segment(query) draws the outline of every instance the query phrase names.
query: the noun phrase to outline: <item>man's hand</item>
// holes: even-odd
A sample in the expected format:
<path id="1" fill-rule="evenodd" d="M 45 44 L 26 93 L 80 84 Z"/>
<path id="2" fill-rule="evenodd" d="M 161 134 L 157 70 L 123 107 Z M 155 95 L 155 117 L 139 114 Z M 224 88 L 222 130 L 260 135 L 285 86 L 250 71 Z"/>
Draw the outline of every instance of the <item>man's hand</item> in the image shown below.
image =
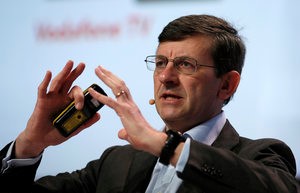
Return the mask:
<path id="1" fill-rule="evenodd" d="M 90 126 L 100 119 L 100 115 L 96 113 L 94 117 L 76 131 L 68 138 L 63 137 L 53 126 L 52 122 L 56 114 L 73 100 L 75 100 L 75 105 L 77 109 L 82 109 L 84 101 L 84 96 L 80 87 L 76 86 L 72 86 L 73 82 L 78 78 L 85 68 L 85 64 L 81 63 L 75 68 L 73 70 L 73 61 L 68 61 L 60 73 L 51 81 L 52 73 L 48 71 L 38 88 L 38 93 L 36 105 L 24 131 L 20 133 L 16 140 L 15 153 L 16 158 L 24 158 L 35 157 L 41 153 L 46 147 L 53 145 L 57 145 L 65 141 L 71 137 L 77 134 L 84 129 Z"/>
<path id="2" fill-rule="evenodd" d="M 125 82 L 109 71 L 102 67 L 98 67 L 95 71 L 97 76 L 109 87 L 111 88 L 116 98 L 115 99 L 102 95 L 91 89 L 89 91 L 92 96 L 104 104 L 115 110 L 115 111 L 120 118 L 124 128 L 121 129 L 118 134 L 119 138 L 128 141 L 133 147 L 137 149 L 146 151 L 154 155 L 159 156 L 162 148 L 165 142 L 167 135 L 163 132 L 158 131 L 151 127 L 151 126 L 145 119 L 141 113 L 138 107 L 133 100 L 129 90 L 126 85 Z"/>

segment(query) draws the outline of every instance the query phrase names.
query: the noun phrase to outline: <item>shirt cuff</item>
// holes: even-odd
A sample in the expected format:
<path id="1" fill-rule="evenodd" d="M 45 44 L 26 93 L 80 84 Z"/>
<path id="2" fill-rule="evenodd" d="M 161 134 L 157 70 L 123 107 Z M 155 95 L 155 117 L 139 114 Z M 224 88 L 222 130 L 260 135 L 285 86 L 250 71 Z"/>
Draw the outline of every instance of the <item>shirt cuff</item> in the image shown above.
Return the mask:
<path id="1" fill-rule="evenodd" d="M 179 157 L 178 161 L 176 165 L 176 171 L 178 172 L 182 172 L 185 167 L 186 163 L 187 163 L 190 151 L 190 140 L 192 139 L 188 138 L 187 138 L 185 142 L 181 153 Z"/>
<path id="2" fill-rule="evenodd" d="M 13 149 L 15 142 L 13 142 L 10 146 L 8 150 L 5 158 L 3 158 L 2 163 L 1 173 L 5 173 L 8 169 L 16 167 L 20 167 L 33 165 L 39 161 L 41 159 L 42 155 L 42 154 L 34 158 L 18 159 L 11 159 L 11 157 Z"/>

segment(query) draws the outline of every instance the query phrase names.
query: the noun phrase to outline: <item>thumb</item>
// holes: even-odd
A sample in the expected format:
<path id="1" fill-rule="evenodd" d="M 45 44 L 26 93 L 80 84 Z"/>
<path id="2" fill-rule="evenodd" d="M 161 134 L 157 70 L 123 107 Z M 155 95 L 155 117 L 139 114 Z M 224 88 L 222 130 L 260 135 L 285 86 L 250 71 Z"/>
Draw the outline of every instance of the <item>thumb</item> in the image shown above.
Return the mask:
<path id="1" fill-rule="evenodd" d="M 122 129 L 118 132 L 118 136 L 120 139 L 127 140 L 128 136 L 127 132 L 124 128 Z"/>

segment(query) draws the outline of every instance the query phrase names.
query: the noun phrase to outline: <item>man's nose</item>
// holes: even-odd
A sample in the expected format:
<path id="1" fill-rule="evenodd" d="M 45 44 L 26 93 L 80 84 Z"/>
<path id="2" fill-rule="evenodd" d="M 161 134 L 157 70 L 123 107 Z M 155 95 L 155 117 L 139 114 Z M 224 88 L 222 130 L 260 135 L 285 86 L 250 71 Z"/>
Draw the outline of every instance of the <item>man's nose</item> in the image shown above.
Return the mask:
<path id="1" fill-rule="evenodd" d="M 171 61 L 169 60 L 166 66 L 161 72 L 159 75 L 159 78 L 162 83 L 171 82 L 175 82 L 178 78 L 178 72 L 175 68 L 172 59 Z"/>

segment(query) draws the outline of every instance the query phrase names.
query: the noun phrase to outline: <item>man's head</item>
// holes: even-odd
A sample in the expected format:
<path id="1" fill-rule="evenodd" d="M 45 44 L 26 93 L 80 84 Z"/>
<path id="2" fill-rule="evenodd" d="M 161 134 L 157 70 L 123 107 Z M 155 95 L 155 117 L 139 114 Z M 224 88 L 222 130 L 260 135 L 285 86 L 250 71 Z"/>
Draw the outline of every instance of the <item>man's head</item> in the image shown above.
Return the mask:
<path id="1" fill-rule="evenodd" d="M 231 24 L 224 20 L 220 18 L 214 16 L 208 15 L 189 15 L 178 18 L 171 22 L 166 26 L 158 37 L 159 43 L 171 41 L 177 41 L 185 39 L 189 37 L 194 36 L 201 35 L 210 37 L 212 40 L 211 48 L 210 49 L 210 53 L 216 68 L 216 75 L 219 77 L 224 74 L 230 71 L 234 70 L 241 74 L 244 62 L 246 50 L 245 46 L 242 40 L 237 31 Z M 224 106 L 229 102 L 230 98 L 224 101 Z"/>
<path id="2" fill-rule="evenodd" d="M 220 18 L 214 16 L 206 15 L 190 15 L 181 17 L 171 22 L 166 26 L 158 37 L 159 43 L 170 41 L 177 41 L 182 40 L 189 37 L 198 35 L 202 35 L 211 37 L 213 41 L 211 47 L 211 55 L 217 68 L 217 75 L 219 76 L 223 74 L 232 70 L 235 70 L 241 74 L 245 56 L 246 49 L 244 44 L 236 29 L 232 27 L 232 25 Z"/>
<path id="3" fill-rule="evenodd" d="M 183 132 L 194 126 L 211 118 L 221 112 L 223 105 L 228 103 L 231 97 L 234 93 L 238 85 L 245 55 L 245 47 L 236 30 L 223 20 L 212 16 L 204 15 L 191 15 L 179 18 L 169 23 L 163 30 L 159 37 L 159 44 L 154 58 L 148 58 L 156 67 L 154 73 L 154 83 L 155 103 L 158 112 L 168 127 L 178 130 Z"/>

